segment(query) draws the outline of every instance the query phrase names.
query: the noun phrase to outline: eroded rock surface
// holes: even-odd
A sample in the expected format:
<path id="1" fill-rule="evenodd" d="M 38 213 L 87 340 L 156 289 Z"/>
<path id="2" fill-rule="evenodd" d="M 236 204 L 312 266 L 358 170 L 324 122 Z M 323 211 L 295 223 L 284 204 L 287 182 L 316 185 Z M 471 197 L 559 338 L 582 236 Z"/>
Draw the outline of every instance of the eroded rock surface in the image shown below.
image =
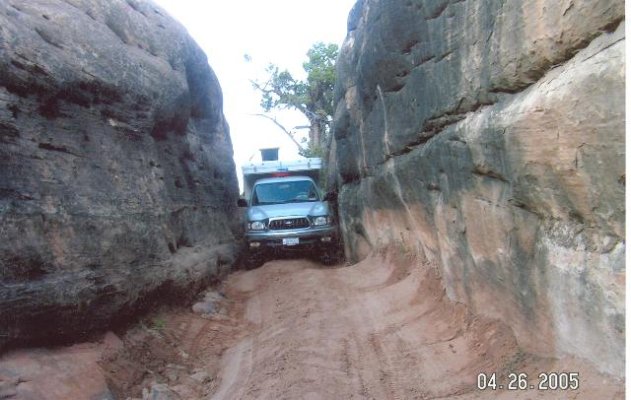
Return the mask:
<path id="1" fill-rule="evenodd" d="M 624 151 L 624 1 L 617 0 L 544 2 L 359 0 L 349 16 L 349 32 L 338 63 L 337 104 L 334 133 L 335 167 L 340 196 L 340 208 L 348 255 L 357 260 L 378 249 L 395 246 L 420 255 L 438 268 L 450 299 L 467 304 L 474 313 L 500 319 L 512 328 L 523 350 L 537 354 L 572 355 L 587 360 L 604 372 L 624 376 L 624 204 L 625 182 Z"/>
<path id="2" fill-rule="evenodd" d="M 78 337 L 126 318 L 155 301 L 165 301 L 174 296 L 191 295 L 219 273 L 228 269 L 234 258 L 234 207 L 238 191 L 228 127 L 223 115 L 221 89 L 205 55 L 177 22 L 150 1 L 124 0 L 9 0 L 0 2 L 0 347 L 11 342 L 48 342 L 54 338 Z"/>

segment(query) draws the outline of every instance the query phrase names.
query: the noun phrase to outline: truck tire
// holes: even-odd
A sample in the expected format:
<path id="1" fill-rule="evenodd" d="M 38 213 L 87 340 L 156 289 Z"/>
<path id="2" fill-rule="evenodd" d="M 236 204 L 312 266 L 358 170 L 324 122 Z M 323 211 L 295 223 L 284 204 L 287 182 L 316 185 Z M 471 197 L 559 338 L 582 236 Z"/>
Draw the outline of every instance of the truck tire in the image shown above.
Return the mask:
<path id="1" fill-rule="evenodd" d="M 243 258 L 243 262 L 245 269 L 249 270 L 254 269 L 259 267 L 264 264 L 265 259 L 263 255 L 264 254 L 249 252 L 251 251 L 246 250 Z"/>
<path id="2" fill-rule="evenodd" d="M 339 256 L 337 251 L 333 250 L 328 250 L 324 252 L 319 256 L 319 260 L 323 265 L 327 266 L 331 266 L 336 264 L 339 260 Z"/>

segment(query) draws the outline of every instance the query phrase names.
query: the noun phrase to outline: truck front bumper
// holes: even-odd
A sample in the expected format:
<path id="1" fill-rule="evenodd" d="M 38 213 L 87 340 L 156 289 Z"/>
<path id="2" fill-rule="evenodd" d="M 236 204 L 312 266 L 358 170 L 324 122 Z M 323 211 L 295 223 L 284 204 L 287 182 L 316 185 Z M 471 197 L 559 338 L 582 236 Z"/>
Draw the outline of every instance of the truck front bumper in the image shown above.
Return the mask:
<path id="1" fill-rule="evenodd" d="M 253 231 L 247 232 L 245 236 L 250 252 L 254 252 L 270 250 L 284 250 L 288 251 L 310 249 L 323 249 L 332 248 L 338 245 L 338 231 L 337 226 L 329 226 L 313 227 L 307 229 Z"/>

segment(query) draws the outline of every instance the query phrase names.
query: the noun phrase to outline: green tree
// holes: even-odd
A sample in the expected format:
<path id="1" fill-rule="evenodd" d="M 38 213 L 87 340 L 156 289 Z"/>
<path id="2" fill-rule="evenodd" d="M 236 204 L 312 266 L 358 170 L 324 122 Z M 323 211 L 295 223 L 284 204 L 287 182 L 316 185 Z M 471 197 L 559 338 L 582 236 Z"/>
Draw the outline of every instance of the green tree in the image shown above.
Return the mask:
<path id="1" fill-rule="evenodd" d="M 266 113 L 274 109 L 296 109 L 306 116 L 309 122 L 309 133 L 306 148 L 295 141 L 293 133 L 281 125 L 278 121 L 266 114 L 260 114 L 270 119 L 288 134 L 300 147 L 302 156 L 323 156 L 329 133 L 333 114 L 333 90 L 335 82 L 335 64 L 339 50 L 337 45 L 317 42 L 307 51 L 308 61 L 303 63 L 303 67 L 307 74 L 306 81 L 297 80 L 286 70 L 281 70 L 278 66 L 271 64 L 266 68 L 267 80 L 262 83 L 258 81 L 253 81 L 253 86 L 261 92 L 261 106 Z"/>

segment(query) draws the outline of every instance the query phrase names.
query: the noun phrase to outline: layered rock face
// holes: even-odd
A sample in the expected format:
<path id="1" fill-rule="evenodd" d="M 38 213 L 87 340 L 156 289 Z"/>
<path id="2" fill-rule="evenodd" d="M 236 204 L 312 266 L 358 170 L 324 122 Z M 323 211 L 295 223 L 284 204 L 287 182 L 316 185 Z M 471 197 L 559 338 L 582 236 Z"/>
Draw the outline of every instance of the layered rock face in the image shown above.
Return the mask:
<path id="1" fill-rule="evenodd" d="M 380 248 L 396 246 L 434 264 L 451 299 L 465 304 L 475 313 L 503 320 L 512 328 L 523 350 L 543 355 L 569 355 L 586 359 L 604 372 L 624 376 L 625 184 L 624 139 L 624 1 L 616 0 L 541 2 L 378 0 L 359 0 L 349 17 L 349 32 L 338 61 L 337 106 L 334 131 L 335 167 L 347 254 L 356 260 Z"/>
<path id="2" fill-rule="evenodd" d="M 0 2 L 0 345 L 77 337 L 125 319 L 156 301 L 166 301 L 175 296 L 188 295 L 230 266 L 234 257 L 234 210 L 238 191 L 228 127 L 223 115 L 221 89 L 205 55 L 177 22 L 150 1 L 130 0 L 9 0 Z"/>

